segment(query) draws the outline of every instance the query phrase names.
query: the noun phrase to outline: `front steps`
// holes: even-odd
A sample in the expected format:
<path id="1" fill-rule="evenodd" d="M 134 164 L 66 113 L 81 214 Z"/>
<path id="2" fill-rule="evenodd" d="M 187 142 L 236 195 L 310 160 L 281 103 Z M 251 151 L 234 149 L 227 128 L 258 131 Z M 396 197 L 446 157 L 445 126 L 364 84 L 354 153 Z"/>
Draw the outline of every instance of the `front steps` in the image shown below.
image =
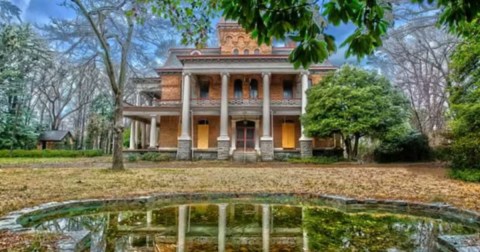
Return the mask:
<path id="1" fill-rule="evenodd" d="M 236 162 L 254 163 L 257 162 L 258 158 L 257 152 L 255 150 L 251 151 L 249 151 L 237 150 L 233 152 L 233 161 Z"/>

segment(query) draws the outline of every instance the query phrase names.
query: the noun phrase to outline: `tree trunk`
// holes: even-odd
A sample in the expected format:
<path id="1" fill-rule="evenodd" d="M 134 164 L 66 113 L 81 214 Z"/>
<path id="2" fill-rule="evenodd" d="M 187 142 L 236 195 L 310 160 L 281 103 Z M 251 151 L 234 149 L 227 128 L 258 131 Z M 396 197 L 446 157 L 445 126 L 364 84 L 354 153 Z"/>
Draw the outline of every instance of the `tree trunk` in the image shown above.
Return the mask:
<path id="1" fill-rule="evenodd" d="M 355 134 L 354 139 L 353 155 L 351 156 L 355 159 L 357 159 L 358 155 L 358 148 L 360 135 L 359 134 Z"/>
<path id="2" fill-rule="evenodd" d="M 350 161 L 352 158 L 352 149 L 351 140 L 349 136 L 346 136 L 345 140 L 344 141 L 347 154 L 347 159 Z"/>
<path id="3" fill-rule="evenodd" d="M 123 157 L 123 133 L 124 129 L 123 120 L 123 98 L 122 100 L 123 95 L 120 90 L 115 96 L 115 107 L 114 116 L 113 139 L 113 157 L 112 170 L 124 170 Z"/>

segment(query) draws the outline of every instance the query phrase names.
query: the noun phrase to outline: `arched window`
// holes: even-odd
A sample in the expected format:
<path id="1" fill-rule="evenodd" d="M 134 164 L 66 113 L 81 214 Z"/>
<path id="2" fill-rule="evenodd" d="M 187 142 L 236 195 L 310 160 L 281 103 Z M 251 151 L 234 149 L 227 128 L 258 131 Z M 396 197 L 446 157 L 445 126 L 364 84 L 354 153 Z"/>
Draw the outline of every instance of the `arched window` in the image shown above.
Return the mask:
<path id="1" fill-rule="evenodd" d="M 254 50 L 254 54 L 256 55 L 260 54 L 260 50 L 258 48 Z"/>
<path id="2" fill-rule="evenodd" d="M 244 55 L 248 55 L 249 54 L 249 50 L 247 49 L 244 50 Z"/>
<path id="3" fill-rule="evenodd" d="M 256 79 L 252 79 L 250 82 L 250 98 L 253 99 L 257 99 L 258 97 L 258 81 Z"/>
<path id="4" fill-rule="evenodd" d="M 238 55 L 239 53 L 239 51 L 236 47 L 234 50 L 233 48 L 233 53 L 234 55 Z"/>
<path id="5" fill-rule="evenodd" d="M 236 79 L 234 83 L 234 95 L 235 99 L 242 99 L 243 97 L 243 92 L 242 88 L 243 84 L 242 80 L 238 79 Z"/>
<path id="6" fill-rule="evenodd" d="M 199 50 L 195 50 L 191 52 L 192 57 L 193 56 L 197 56 L 202 54 L 201 53 Z"/>

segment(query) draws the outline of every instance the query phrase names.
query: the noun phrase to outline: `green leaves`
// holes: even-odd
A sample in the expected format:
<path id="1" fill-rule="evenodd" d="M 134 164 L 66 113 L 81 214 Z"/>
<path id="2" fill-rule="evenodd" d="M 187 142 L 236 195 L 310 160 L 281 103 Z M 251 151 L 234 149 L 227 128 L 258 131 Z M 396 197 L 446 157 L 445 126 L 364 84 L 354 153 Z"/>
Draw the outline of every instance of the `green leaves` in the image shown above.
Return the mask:
<path id="1" fill-rule="evenodd" d="M 335 132 L 339 132 L 346 137 L 352 135 L 377 137 L 382 138 L 391 130 L 405 122 L 407 118 L 407 108 L 408 102 L 399 91 L 395 90 L 386 79 L 369 72 L 348 66 L 345 66 L 336 72 L 325 77 L 319 84 L 312 87 L 308 92 L 308 101 L 306 115 L 302 118 L 302 122 L 308 135 L 323 137 L 328 136 Z"/>

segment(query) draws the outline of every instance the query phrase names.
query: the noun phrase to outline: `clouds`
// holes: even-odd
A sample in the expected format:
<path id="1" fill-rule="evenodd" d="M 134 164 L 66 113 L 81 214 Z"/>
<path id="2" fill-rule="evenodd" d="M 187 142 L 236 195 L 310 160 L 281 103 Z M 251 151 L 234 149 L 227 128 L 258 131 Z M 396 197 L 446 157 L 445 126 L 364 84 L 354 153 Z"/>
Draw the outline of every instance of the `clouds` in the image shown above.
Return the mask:
<path id="1" fill-rule="evenodd" d="M 72 16 L 73 12 L 67 8 L 60 5 L 65 1 L 61 0 L 12 0 L 13 3 L 19 7 L 22 11 L 22 19 L 26 22 L 40 24 L 44 24 L 48 22 L 50 17 L 59 18 L 64 18 Z"/>

